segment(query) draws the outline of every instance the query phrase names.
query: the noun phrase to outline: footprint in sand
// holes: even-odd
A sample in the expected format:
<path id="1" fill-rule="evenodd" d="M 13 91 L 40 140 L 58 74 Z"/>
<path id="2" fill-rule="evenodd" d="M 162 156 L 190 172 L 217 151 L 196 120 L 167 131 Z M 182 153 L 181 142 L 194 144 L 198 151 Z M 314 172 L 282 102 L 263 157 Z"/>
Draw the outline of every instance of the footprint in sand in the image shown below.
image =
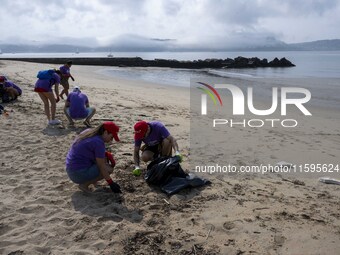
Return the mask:
<path id="1" fill-rule="evenodd" d="M 112 215 L 107 217 L 103 217 L 105 216 L 99 218 L 97 221 L 99 222 L 112 221 L 117 222 L 121 222 L 123 219 L 123 217 L 117 214 L 116 215 Z"/>
<path id="2" fill-rule="evenodd" d="M 274 242 L 276 246 L 283 246 L 284 243 L 286 238 L 285 237 L 281 235 L 278 235 L 274 237 Z"/>
<path id="3" fill-rule="evenodd" d="M 35 214 L 39 213 L 39 214 L 43 213 L 46 209 L 45 207 L 41 206 L 28 206 L 26 207 L 27 206 L 20 208 L 18 211 L 23 214 Z"/>
<path id="4" fill-rule="evenodd" d="M 235 228 L 235 223 L 233 222 L 227 221 L 229 222 L 225 222 L 223 225 L 223 228 L 228 231 L 234 228 Z"/>

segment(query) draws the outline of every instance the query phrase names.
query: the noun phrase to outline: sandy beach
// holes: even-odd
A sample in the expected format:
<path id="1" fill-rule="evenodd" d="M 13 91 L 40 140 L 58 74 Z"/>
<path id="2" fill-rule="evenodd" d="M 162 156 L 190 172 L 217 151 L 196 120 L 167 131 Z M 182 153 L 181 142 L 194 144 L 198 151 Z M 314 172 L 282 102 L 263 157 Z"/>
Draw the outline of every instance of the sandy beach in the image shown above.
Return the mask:
<path id="1" fill-rule="evenodd" d="M 104 76 L 96 72 L 103 67 L 81 66 L 74 65 L 71 70 L 75 80 L 70 87 L 77 85 L 88 95 L 91 104 L 97 108 L 97 113 L 94 117 L 93 125 L 99 124 L 103 119 L 111 119 L 121 127 L 120 134 L 121 142 L 110 145 L 117 162 L 112 178 L 122 186 L 123 194 L 119 197 L 107 192 L 82 193 L 68 178 L 65 169 L 65 157 L 74 138 L 85 128 L 81 121 L 76 122 L 76 128 L 68 128 L 62 101 L 57 104 L 57 117 L 65 124 L 64 128 L 48 127 L 41 100 L 33 90 L 38 70 L 58 67 L 53 65 L 0 60 L 0 72 L 22 88 L 23 94 L 17 101 L 4 105 L 9 112 L 9 116 L 0 115 L 0 156 L 0 254 L 198 254 L 335 254 L 340 254 L 340 186 L 321 183 L 318 178 L 329 174 L 302 176 L 284 176 L 277 173 L 245 175 L 201 174 L 213 183 L 209 186 L 183 191 L 176 195 L 168 197 L 156 188 L 148 186 L 142 177 L 136 177 L 131 174 L 133 167 L 133 124 L 139 120 L 158 120 L 164 123 L 176 139 L 185 158 L 182 167 L 189 172 L 190 144 L 190 92 L 188 88 L 174 87 L 140 81 L 132 81 Z M 281 129 L 227 129 L 231 144 L 224 153 L 229 162 L 235 165 L 245 165 L 286 161 L 296 164 L 311 163 L 325 163 L 340 164 L 340 112 L 313 107 L 313 119 L 293 131 Z M 332 173 L 339 180 L 340 173 Z"/>

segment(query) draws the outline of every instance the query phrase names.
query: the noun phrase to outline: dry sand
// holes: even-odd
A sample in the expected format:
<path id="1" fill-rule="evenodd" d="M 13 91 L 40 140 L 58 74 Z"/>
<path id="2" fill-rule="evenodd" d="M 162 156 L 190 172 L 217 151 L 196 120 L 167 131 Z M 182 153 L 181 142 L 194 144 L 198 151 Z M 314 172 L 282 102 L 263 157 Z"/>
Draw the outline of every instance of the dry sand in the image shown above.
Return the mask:
<path id="1" fill-rule="evenodd" d="M 0 73 L 6 75 L 23 89 L 23 95 L 15 102 L 4 105 L 10 112 L 8 117 L 0 116 L 0 183 L 0 254 L 340 254 L 340 186 L 322 184 L 316 178 L 287 178 L 274 173 L 262 176 L 256 175 L 204 175 L 212 181 L 212 186 L 184 191 L 169 198 L 157 189 L 148 186 L 141 177 L 132 177 L 133 159 L 133 123 L 140 119 L 162 121 L 177 139 L 184 156 L 189 157 L 189 89 L 170 87 L 142 82 L 135 82 L 102 76 L 94 71 L 101 67 L 73 66 L 72 72 L 78 86 L 88 95 L 90 102 L 98 111 L 94 119 L 112 118 L 121 128 L 121 143 L 114 143 L 111 147 L 117 161 L 113 177 L 123 188 L 122 198 L 102 191 L 84 195 L 67 177 L 64 167 L 65 156 L 73 140 L 84 128 L 81 122 L 76 123 L 76 129 L 47 127 L 42 104 L 37 94 L 33 90 L 36 72 L 52 65 L 5 61 L 0 61 Z M 339 113 L 314 109 L 314 126 L 309 125 L 303 129 L 290 132 L 283 130 L 243 130 L 244 141 L 235 140 L 242 135 L 236 130 L 230 130 L 231 144 L 225 154 L 233 164 L 274 163 L 283 160 L 294 163 L 316 161 L 339 163 L 340 134 Z M 57 106 L 57 117 L 67 123 L 62 111 L 63 105 L 61 101 Z M 248 146 L 250 138 L 253 144 L 257 144 L 257 150 Z M 183 168 L 189 170 L 188 160 L 183 162 Z M 93 125 L 99 124 L 100 120 L 94 120 Z"/>

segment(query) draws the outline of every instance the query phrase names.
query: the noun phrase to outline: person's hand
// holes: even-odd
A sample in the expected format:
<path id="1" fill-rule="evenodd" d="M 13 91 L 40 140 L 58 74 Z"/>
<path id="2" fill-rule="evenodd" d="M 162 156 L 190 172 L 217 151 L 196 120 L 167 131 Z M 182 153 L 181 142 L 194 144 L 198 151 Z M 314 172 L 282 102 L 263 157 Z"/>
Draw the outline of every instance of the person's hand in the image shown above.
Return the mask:
<path id="1" fill-rule="evenodd" d="M 72 81 L 75 81 L 75 79 L 71 76 Z"/>
<path id="2" fill-rule="evenodd" d="M 175 156 L 179 157 L 181 163 L 183 160 L 183 155 L 178 151 L 176 151 Z"/>
<path id="3" fill-rule="evenodd" d="M 133 173 L 134 176 L 140 176 L 141 174 L 141 170 L 139 166 L 136 166 L 132 173 Z"/>
<path id="4" fill-rule="evenodd" d="M 56 101 L 57 104 L 60 100 L 59 96 L 57 96 Z"/>
<path id="5" fill-rule="evenodd" d="M 120 186 L 116 183 L 111 180 L 113 179 L 110 179 L 106 180 L 110 187 L 113 193 L 122 193 L 121 190 Z"/>

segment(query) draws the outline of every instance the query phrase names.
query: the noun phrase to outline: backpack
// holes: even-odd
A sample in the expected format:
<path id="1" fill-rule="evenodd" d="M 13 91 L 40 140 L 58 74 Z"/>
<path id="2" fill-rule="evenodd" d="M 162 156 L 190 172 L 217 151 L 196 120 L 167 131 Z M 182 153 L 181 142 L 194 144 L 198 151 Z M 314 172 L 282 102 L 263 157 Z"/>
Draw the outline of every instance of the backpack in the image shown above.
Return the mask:
<path id="1" fill-rule="evenodd" d="M 51 69 L 52 70 L 42 70 L 38 72 L 37 77 L 39 79 L 45 80 L 49 80 L 53 78 L 53 74 L 55 73 L 55 70 Z"/>

